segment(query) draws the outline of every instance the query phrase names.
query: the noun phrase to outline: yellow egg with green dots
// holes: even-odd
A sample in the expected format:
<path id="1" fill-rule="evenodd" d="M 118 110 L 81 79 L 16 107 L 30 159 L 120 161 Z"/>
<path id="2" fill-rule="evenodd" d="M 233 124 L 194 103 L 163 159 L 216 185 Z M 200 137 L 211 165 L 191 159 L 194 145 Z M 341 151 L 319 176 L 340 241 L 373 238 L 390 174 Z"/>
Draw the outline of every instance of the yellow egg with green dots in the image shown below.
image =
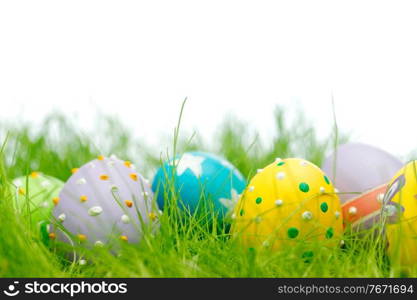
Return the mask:
<path id="1" fill-rule="evenodd" d="M 335 192 L 335 188 L 323 171 L 315 165 L 305 160 L 296 158 L 279 159 L 258 172 L 253 178 L 245 190 L 235 210 L 235 222 L 232 229 L 234 235 L 238 236 L 247 247 L 267 246 L 275 250 L 281 249 L 286 246 L 293 246 L 298 243 L 307 242 L 322 242 L 327 246 L 335 246 L 339 244 L 339 238 L 342 232 L 342 221 L 340 200 Z"/>

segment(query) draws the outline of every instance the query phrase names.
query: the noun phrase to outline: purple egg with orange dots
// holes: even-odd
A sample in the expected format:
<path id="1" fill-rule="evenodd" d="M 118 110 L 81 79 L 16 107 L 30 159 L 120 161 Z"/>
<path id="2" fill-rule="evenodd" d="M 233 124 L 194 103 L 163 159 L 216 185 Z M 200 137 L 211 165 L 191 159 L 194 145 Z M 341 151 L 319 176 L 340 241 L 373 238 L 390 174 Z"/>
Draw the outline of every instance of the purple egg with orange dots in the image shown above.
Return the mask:
<path id="1" fill-rule="evenodd" d="M 402 166 L 402 162 L 392 155 L 382 150 L 372 146 L 360 143 L 348 143 L 338 147 L 334 153 L 325 159 L 323 166 L 323 170 L 334 183 L 338 191 L 339 197 L 343 203 L 342 208 L 344 220 L 344 226 L 362 230 L 369 229 L 381 223 L 381 213 L 384 207 L 383 200 L 387 185 L 391 178 Z"/>
<path id="2" fill-rule="evenodd" d="M 147 180 L 137 172 L 134 165 L 128 161 L 123 161 L 114 156 L 109 157 L 99 156 L 98 158 L 84 165 L 80 168 L 72 170 L 73 174 L 65 184 L 56 202 L 53 214 L 55 219 L 49 235 L 50 239 L 55 239 L 59 241 L 68 243 L 73 246 L 107 246 L 111 247 L 116 243 L 124 242 L 129 243 L 136 243 L 140 241 L 146 225 L 151 230 L 158 228 L 158 209 L 153 200 L 153 193 Z"/>

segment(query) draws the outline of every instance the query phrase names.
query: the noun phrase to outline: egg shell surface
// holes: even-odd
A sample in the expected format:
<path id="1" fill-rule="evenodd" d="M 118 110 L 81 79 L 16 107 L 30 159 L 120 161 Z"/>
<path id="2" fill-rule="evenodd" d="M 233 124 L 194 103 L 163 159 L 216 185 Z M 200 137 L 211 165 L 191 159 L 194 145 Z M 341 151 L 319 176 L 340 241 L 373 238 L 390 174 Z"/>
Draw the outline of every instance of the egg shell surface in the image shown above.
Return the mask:
<path id="1" fill-rule="evenodd" d="M 389 153 L 376 147 L 360 143 L 347 143 L 338 147 L 334 153 L 326 158 L 322 167 L 323 171 L 327 174 L 341 194 L 339 196 L 343 203 L 360 195 L 360 194 L 373 189 L 377 187 L 388 183 L 392 177 L 403 165 L 401 161 Z"/>
<path id="2" fill-rule="evenodd" d="M 325 241 L 335 246 L 338 242 L 337 238 L 342 232 L 342 219 L 340 202 L 328 177 L 315 165 L 302 159 L 293 158 L 282 160 L 278 159 L 253 177 L 245 191 L 234 213 L 236 221 L 232 229 L 234 234 L 239 236 L 244 244 L 251 247 L 269 245 L 274 249 L 279 249 L 285 245 L 292 245 L 300 241 Z"/>
<path id="3" fill-rule="evenodd" d="M 27 215 L 29 209 L 32 224 L 38 228 L 42 229 L 50 220 L 50 219 L 54 205 L 54 198 L 58 197 L 58 195 L 64 184 L 62 181 L 51 176 L 45 175 L 40 172 L 32 172 L 31 175 L 19 177 L 13 180 L 13 188 L 12 188 L 14 196 L 16 209 L 23 215 Z"/>
<path id="4" fill-rule="evenodd" d="M 389 215 L 396 214 L 400 215 L 397 222 L 387 222 L 386 232 L 388 241 L 388 254 L 392 261 L 398 262 L 403 266 L 412 266 L 417 264 L 417 161 L 411 161 L 406 165 L 394 176 L 389 185 L 384 200 L 385 207 L 391 207 Z"/>
<path id="5" fill-rule="evenodd" d="M 189 152 L 165 163 L 157 172 L 154 178 L 152 188 L 157 194 L 158 206 L 164 209 L 166 204 L 166 199 L 171 197 L 169 189 L 172 182 L 179 196 L 179 207 L 194 213 L 197 207 L 202 204 L 200 199 L 205 199 L 219 217 L 223 218 L 227 213 L 232 211 L 246 185 L 246 180 L 242 175 L 234 166 L 224 159 L 208 153 L 198 152 Z"/>
<path id="6" fill-rule="evenodd" d="M 135 169 L 134 165 L 127 161 L 122 161 L 115 157 L 108 158 L 101 156 L 75 170 L 73 174 L 65 184 L 59 195 L 60 200 L 54 208 L 55 225 L 52 230 L 52 236 L 59 240 L 73 245 L 79 243 L 90 245 L 106 245 L 115 241 L 121 241 L 135 243 L 140 240 L 145 225 L 158 226 L 157 217 L 158 212 L 157 205 L 153 201 L 153 193 L 148 183 Z"/>

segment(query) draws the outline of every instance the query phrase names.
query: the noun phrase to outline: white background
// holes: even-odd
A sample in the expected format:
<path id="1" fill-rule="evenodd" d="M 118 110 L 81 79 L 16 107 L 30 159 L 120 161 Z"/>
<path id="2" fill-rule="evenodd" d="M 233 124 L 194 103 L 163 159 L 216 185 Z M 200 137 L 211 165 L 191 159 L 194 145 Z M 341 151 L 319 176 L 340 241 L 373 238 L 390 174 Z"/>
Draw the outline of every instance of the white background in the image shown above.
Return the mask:
<path id="1" fill-rule="evenodd" d="M 144 136 L 156 145 L 159 134 L 172 132 L 182 100 L 187 96 L 189 100 L 185 114 L 184 127 L 198 129 L 208 137 L 227 114 L 232 113 L 268 135 L 273 122 L 272 113 L 275 105 L 280 104 L 292 108 L 301 107 L 323 136 L 330 130 L 332 123 L 331 97 L 334 96 L 339 127 L 343 131 L 352 132 L 354 139 L 379 146 L 397 155 L 406 155 L 417 147 L 416 123 L 417 91 L 417 1 L 350 0 L 346 1 L 262 1 L 195 0 L 185 1 L 103 1 L 36 1 L 2 0 L 0 4 L 0 113 L 1 119 L 40 121 L 50 110 L 59 109 L 69 114 L 76 114 L 81 128 L 89 128 L 97 110 L 118 115 L 138 136 Z"/>

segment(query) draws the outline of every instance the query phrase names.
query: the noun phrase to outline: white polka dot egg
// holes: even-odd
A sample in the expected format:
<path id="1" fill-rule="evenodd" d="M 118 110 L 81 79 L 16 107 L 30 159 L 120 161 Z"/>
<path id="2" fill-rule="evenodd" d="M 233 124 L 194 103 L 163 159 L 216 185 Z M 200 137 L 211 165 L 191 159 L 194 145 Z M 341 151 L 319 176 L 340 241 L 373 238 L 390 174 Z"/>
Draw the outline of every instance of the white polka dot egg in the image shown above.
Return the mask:
<path id="1" fill-rule="evenodd" d="M 56 201 L 54 211 L 55 223 L 49 234 L 50 239 L 55 239 L 75 245 L 79 244 L 101 246 L 114 243 L 118 241 L 135 243 L 139 241 L 143 233 L 144 226 L 158 226 L 158 210 L 156 205 L 153 201 L 153 195 L 149 184 L 135 169 L 134 165 L 127 161 L 120 160 L 114 156 L 108 158 L 100 156 L 78 169 L 72 169 L 73 174 L 65 184 Z"/>
<path id="2" fill-rule="evenodd" d="M 315 165 L 305 160 L 293 158 L 283 160 L 279 159 L 258 172 L 252 179 L 245 191 L 235 210 L 235 223 L 233 227 L 234 234 L 240 237 L 245 245 L 250 246 L 267 245 L 274 249 L 279 249 L 285 245 L 293 245 L 298 242 L 305 241 L 324 241 L 328 244 L 334 245 L 338 244 L 336 237 L 342 233 L 342 222 L 340 202 L 335 192 L 334 187 L 326 175 Z"/>

